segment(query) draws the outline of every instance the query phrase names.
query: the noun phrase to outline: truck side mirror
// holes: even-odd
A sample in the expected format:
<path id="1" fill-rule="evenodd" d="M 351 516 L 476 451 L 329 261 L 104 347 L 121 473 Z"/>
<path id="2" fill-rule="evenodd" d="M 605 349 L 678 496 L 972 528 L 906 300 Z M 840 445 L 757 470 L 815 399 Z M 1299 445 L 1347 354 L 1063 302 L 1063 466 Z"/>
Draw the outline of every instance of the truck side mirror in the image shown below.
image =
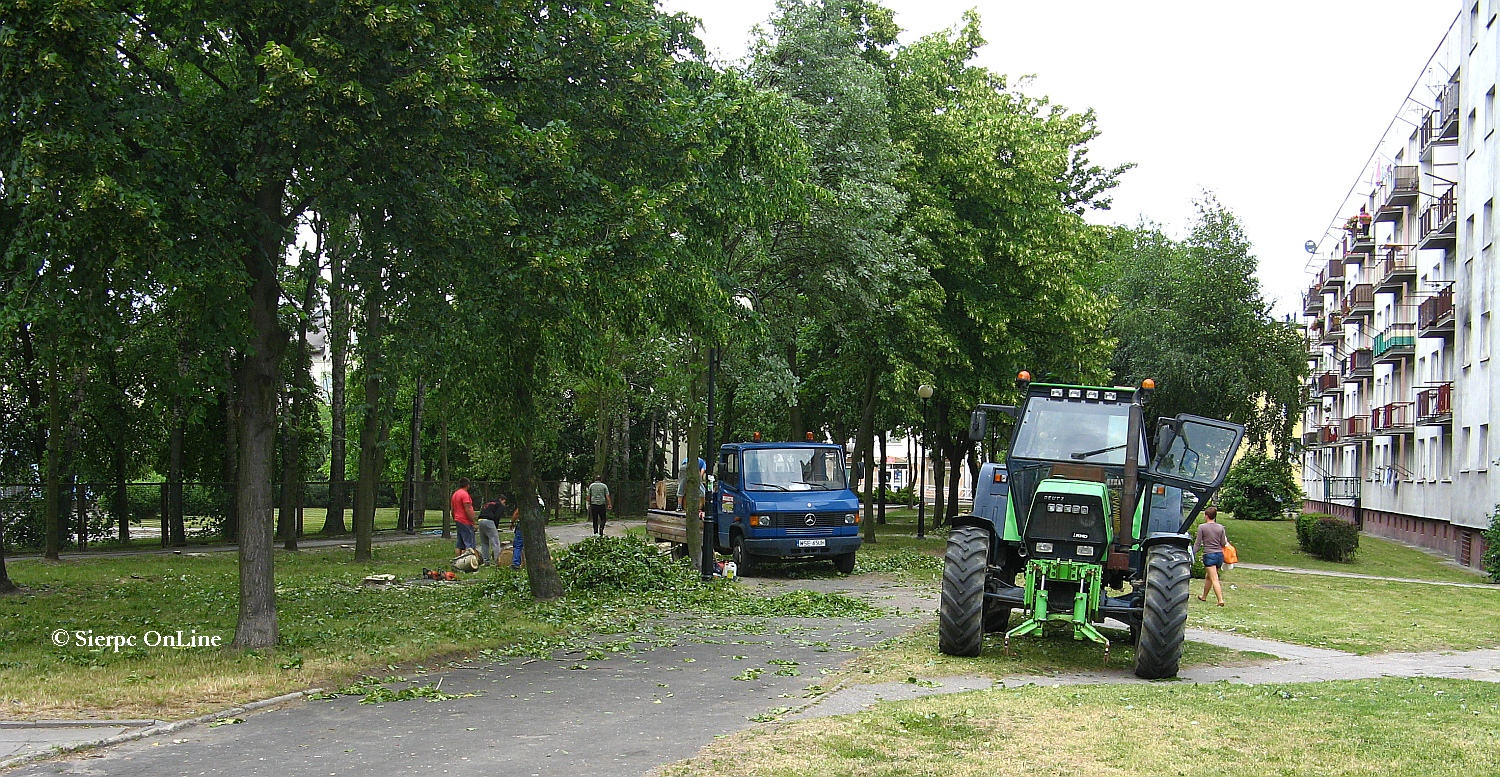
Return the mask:
<path id="1" fill-rule="evenodd" d="M 987 412 L 982 409 L 972 411 L 968 434 L 968 439 L 977 442 L 985 440 L 987 429 Z"/>

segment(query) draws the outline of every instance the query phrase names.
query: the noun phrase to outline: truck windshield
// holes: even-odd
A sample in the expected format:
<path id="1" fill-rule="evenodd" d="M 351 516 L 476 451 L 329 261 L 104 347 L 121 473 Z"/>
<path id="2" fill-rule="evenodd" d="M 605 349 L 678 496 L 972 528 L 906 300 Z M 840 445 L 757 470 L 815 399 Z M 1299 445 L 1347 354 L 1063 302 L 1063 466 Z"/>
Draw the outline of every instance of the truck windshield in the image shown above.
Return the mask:
<path id="1" fill-rule="evenodd" d="M 1129 405 L 1057 400 L 1034 396 L 1028 401 L 1010 455 L 1021 458 L 1082 462 L 1106 465 L 1124 465 Z"/>
<path id="2" fill-rule="evenodd" d="M 824 448 L 752 449 L 744 451 L 743 459 L 744 480 L 748 491 L 817 491 L 844 490 L 846 486 L 842 449 Z"/>

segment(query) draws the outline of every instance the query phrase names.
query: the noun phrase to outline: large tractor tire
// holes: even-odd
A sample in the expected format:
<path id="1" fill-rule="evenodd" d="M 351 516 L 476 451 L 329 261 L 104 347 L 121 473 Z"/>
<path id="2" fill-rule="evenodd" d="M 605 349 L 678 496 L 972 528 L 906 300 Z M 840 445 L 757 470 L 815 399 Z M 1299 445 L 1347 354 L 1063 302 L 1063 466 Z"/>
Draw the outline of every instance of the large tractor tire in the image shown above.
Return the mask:
<path id="1" fill-rule="evenodd" d="M 1144 607 L 1135 654 L 1135 675 L 1145 679 L 1175 678 L 1178 672 L 1184 638 L 1191 584 L 1191 556 L 1186 549 L 1168 545 L 1154 545 L 1147 552 L 1146 561 Z"/>
<path id="2" fill-rule="evenodd" d="M 977 527 L 966 526 L 956 528 L 950 533 L 945 556 L 940 608 L 939 649 L 946 655 L 977 657 L 982 651 L 984 628 L 984 596 L 989 554 L 990 532 Z"/>

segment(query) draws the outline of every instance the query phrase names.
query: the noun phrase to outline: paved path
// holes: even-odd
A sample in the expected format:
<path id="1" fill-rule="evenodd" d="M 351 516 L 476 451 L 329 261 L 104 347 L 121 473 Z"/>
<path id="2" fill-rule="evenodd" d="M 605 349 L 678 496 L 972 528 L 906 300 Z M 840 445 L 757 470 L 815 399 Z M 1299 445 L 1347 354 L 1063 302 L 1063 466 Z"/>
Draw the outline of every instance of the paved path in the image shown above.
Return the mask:
<path id="1" fill-rule="evenodd" d="M 1239 568 L 1307 575 L 1350 578 L 1372 580 L 1468 588 L 1483 588 L 1500 591 L 1500 586 L 1487 583 L 1467 583 L 1409 578 L 1386 577 L 1336 571 L 1247 563 L 1236 563 L 1234 567 Z"/>

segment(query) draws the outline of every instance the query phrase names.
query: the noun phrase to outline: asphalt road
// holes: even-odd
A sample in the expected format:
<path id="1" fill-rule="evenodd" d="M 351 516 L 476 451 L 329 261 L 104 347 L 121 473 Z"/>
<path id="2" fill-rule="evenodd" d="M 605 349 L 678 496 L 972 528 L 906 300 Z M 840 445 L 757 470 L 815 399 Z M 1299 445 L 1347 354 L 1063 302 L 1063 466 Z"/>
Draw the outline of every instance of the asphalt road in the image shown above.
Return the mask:
<path id="1" fill-rule="evenodd" d="M 479 695 L 432 703 L 422 700 L 366 705 L 353 698 L 301 701 L 246 717 L 243 723 L 213 727 L 197 726 L 170 736 L 150 738 L 20 768 L 14 775 L 220 775 L 274 777 L 412 774 L 457 775 L 640 775 L 657 766 L 691 756 L 715 737 L 750 727 L 756 715 L 807 703 L 806 689 L 850 657 L 847 648 L 869 645 L 912 626 L 915 615 L 860 622 L 841 619 L 771 619 L 723 631 L 701 622 L 674 645 L 610 654 L 603 661 L 572 654 L 547 660 L 480 662 L 419 678 L 426 683 L 440 680 L 442 692 Z M 769 664 L 770 660 L 795 661 L 795 666 Z"/>

